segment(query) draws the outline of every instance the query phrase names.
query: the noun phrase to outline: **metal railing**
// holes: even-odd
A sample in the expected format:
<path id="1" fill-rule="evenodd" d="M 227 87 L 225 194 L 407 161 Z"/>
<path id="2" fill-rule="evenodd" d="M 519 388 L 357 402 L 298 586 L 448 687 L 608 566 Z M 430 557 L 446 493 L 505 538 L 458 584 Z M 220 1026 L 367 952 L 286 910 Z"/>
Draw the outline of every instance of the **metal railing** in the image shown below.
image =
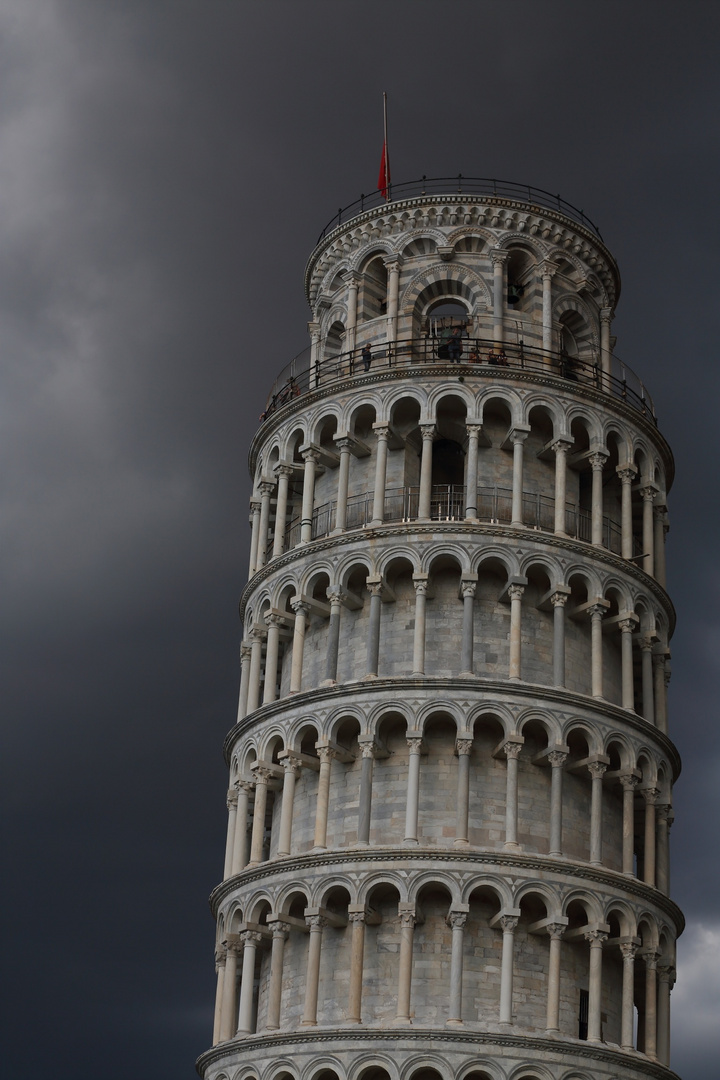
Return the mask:
<path id="1" fill-rule="evenodd" d="M 579 209 L 564 200 L 560 196 L 538 188 L 498 179 L 465 177 L 459 173 L 456 177 L 429 178 L 424 176 L 419 179 L 389 186 L 387 200 L 380 189 L 362 196 L 337 212 L 320 233 L 317 244 L 336 228 L 363 212 L 380 206 L 385 207 L 391 202 L 427 196 L 446 196 L 450 200 L 466 195 L 515 200 L 535 206 L 554 210 L 579 223 L 593 232 L 602 240 L 599 228 Z"/>
<path id="2" fill-rule="evenodd" d="M 512 489 L 494 485 L 480 485 L 477 494 L 477 517 L 481 522 L 493 524 L 509 524 L 512 519 Z M 460 521 L 465 519 L 465 485 L 432 485 L 430 520 L 437 521 Z M 388 523 L 412 522 L 418 519 L 419 486 L 387 488 L 385 495 L 383 520 Z M 526 527 L 550 533 L 554 532 L 554 499 L 534 492 L 523 492 L 523 522 Z M 346 531 L 361 528 L 369 524 L 373 517 L 373 491 L 347 497 Z M 568 536 L 587 542 L 591 541 L 591 511 L 568 500 L 565 509 L 565 530 Z M 314 508 L 311 535 L 313 540 L 328 536 L 335 525 L 337 502 L 333 500 Z M 621 525 L 603 516 L 602 545 L 615 554 L 621 554 Z M 298 516 L 286 527 L 285 550 L 295 547 L 300 540 L 301 520 Z M 636 555 L 640 549 L 635 541 Z"/>
<path id="3" fill-rule="evenodd" d="M 583 360 L 563 352 L 551 351 L 519 342 L 500 345 L 491 339 L 464 336 L 460 342 L 460 356 L 453 361 L 448 354 L 453 346 L 432 335 L 370 344 L 370 356 L 364 358 L 362 347 L 320 359 L 311 365 L 310 349 L 300 354 L 284 369 L 276 380 L 260 420 L 264 420 L 278 409 L 308 392 L 351 379 L 393 369 L 410 374 L 410 368 L 420 365 L 422 378 L 435 373 L 445 378 L 449 373 L 480 379 L 524 372 L 559 378 L 571 384 L 586 385 L 605 392 L 628 403 L 657 424 L 654 404 L 643 383 L 627 365 L 613 355 L 609 372 L 603 372 L 598 362 Z"/>

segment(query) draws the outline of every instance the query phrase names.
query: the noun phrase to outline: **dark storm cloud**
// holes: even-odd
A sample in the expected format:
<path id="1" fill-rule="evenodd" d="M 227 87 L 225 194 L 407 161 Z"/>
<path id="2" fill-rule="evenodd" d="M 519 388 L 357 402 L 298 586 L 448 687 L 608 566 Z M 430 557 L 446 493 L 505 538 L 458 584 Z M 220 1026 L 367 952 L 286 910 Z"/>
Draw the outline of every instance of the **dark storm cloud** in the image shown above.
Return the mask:
<path id="1" fill-rule="evenodd" d="M 17 1014 L 8 1062 L 31 1078 L 192 1077 L 194 1058 L 208 1043 L 213 996 L 212 925 L 204 903 L 221 867 L 224 825 L 222 739 L 233 718 L 238 677 L 236 601 L 246 569 L 246 449 L 274 373 L 307 344 L 301 273 L 318 232 L 337 208 L 374 187 L 381 143 L 380 92 L 389 90 L 393 178 L 423 175 L 495 175 L 558 191 L 597 221 L 624 274 L 616 350 L 646 379 L 678 463 L 668 555 L 680 626 L 672 645 L 671 723 L 686 766 L 675 797 L 673 889 L 691 924 L 675 996 L 674 1065 L 686 1080 L 710 1080 L 716 1072 L 712 1025 L 706 1017 L 720 944 L 716 847 L 718 743 L 714 692 L 719 652 L 715 419 L 718 385 L 714 320 L 718 109 L 714 7 L 704 3 L 453 2 L 276 3 L 5 0 L 0 6 L 0 309 L 5 471 L 3 521 L 7 771 L 4 788 L 13 823 L 8 846 L 13 861 L 10 953 L 15 959 L 6 1016 Z"/>

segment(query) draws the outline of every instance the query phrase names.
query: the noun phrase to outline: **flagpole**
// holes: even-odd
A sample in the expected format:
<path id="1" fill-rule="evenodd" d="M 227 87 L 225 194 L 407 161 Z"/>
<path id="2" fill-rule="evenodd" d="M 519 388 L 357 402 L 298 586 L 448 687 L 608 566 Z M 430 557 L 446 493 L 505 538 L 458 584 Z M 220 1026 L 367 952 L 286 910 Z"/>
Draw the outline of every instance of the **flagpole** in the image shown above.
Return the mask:
<path id="1" fill-rule="evenodd" d="M 383 90 L 383 105 L 384 123 L 385 169 L 385 179 L 386 201 L 389 201 L 389 151 L 387 137 L 387 93 Z"/>

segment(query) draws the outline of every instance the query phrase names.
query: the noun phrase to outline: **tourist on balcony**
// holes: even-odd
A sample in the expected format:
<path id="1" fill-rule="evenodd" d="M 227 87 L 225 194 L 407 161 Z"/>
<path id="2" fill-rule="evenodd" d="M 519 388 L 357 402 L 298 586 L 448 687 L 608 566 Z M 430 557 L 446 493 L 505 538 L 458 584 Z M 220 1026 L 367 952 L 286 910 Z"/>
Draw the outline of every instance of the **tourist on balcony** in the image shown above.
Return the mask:
<path id="1" fill-rule="evenodd" d="M 371 350 L 371 346 L 366 343 L 363 347 L 361 354 L 365 372 L 369 371 L 370 369 L 372 359 Z"/>
<path id="2" fill-rule="evenodd" d="M 460 327 L 455 327 L 449 340 L 448 345 L 448 356 L 451 363 L 459 363 L 463 350 L 461 336 L 462 332 Z"/>

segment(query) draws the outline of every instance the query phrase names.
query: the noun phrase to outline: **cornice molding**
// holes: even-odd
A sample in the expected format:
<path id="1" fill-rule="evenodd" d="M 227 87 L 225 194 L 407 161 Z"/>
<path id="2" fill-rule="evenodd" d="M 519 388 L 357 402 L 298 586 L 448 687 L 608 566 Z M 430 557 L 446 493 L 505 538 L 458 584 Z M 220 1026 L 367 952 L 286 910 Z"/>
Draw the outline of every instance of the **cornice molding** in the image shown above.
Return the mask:
<path id="1" fill-rule="evenodd" d="M 482 694 L 486 697 L 500 698 L 505 701 L 519 698 L 523 707 L 528 698 L 532 703 L 549 702 L 555 709 L 579 711 L 592 719 L 599 714 L 618 725 L 628 727 L 647 741 L 654 740 L 668 758 L 673 768 L 673 783 L 680 776 L 681 760 L 675 745 L 669 737 L 640 717 L 611 703 L 569 691 L 543 685 L 518 681 L 494 680 L 477 677 L 434 678 L 429 676 L 415 677 L 409 676 L 404 679 L 378 677 L 370 681 L 360 680 L 304 691 L 262 706 L 234 725 L 225 738 L 223 752 L 229 767 L 233 749 L 237 741 L 257 726 L 291 710 L 306 712 L 314 706 L 325 705 L 349 696 L 354 700 L 378 695 L 389 701 L 399 696 L 407 701 L 410 692 L 435 691 L 439 697 Z"/>
<path id="2" fill-rule="evenodd" d="M 667 592 L 656 580 L 627 560 L 606 549 L 578 539 L 567 538 L 548 532 L 502 524 L 434 521 L 426 522 L 388 522 L 378 526 L 366 526 L 314 540 L 307 544 L 296 547 L 265 564 L 246 584 L 241 593 L 238 606 L 240 619 L 244 619 L 244 611 L 252 592 L 279 571 L 283 571 L 294 562 L 303 560 L 318 553 L 359 542 L 365 544 L 369 541 L 417 533 L 431 536 L 439 532 L 446 538 L 450 534 L 481 536 L 506 539 L 517 545 L 523 541 L 574 554 L 611 567 L 615 573 L 621 573 L 641 585 L 654 595 L 669 617 L 670 637 L 674 631 L 676 622 L 675 608 Z"/>
<path id="3" fill-rule="evenodd" d="M 340 849 L 272 859 L 245 870 L 217 885 L 208 898 L 211 910 L 216 919 L 221 902 L 237 890 L 283 874 L 293 877 L 307 872 L 309 868 L 328 869 L 351 864 L 355 872 L 362 865 L 392 863 L 395 868 L 402 863 L 406 874 L 451 863 L 458 864 L 464 873 L 469 868 L 495 866 L 508 872 L 528 870 L 545 881 L 557 874 L 562 884 L 580 881 L 604 887 L 610 891 L 620 891 L 663 913 L 675 925 L 677 938 L 681 935 L 685 926 L 684 914 L 670 898 L 635 878 L 630 878 L 622 873 L 567 859 L 552 859 L 546 856 L 470 849 L 447 849 L 413 847 L 411 853 L 406 846 Z"/>
<path id="4" fill-rule="evenodd" d="M 196 1069 L 202 1078 L 210 1065 L 222 1063 L 240 1065 L 240 1056 L 251 1055 L 254 1061 L 263 1050 L 276 1053 L 285 1047 L 295 1049 L 321 1047 L 325 1053 L 331 1052 L 331 1044 L 337 1044 L 336 1053 L 343 1056 L 350 1050 L 359 1052 L 369 1045 L 376 1050 L 386 1044 L 389 1052 L 425 1050 L 431 1052 L 441 1045 L 451 1050 L 467 1049 L 468 1054 L 481 1048 L 496 1047 L 505 1061 L 515 1049 L 528 1065 L 557 1059 L 567 1068 L 571 1063 L 568 1058 L 580 1059 L 581 1064 L 602 1062 L 623 1077 L 640 1075 L 657 1080 L 681 1080 L 672 1070 L 637 1053 L 627 1053 L 621 1049 L 559 1036 L 555 1038 L 522 1033 L 425 1026 L 405 1026 L 358 1030 L 355 1024 L 328 1029 L 314 1027 L 310 1032 L 300 1029 L 288 1032 L 247 1036 L 219 1044 L 197 1058 Z"/>

